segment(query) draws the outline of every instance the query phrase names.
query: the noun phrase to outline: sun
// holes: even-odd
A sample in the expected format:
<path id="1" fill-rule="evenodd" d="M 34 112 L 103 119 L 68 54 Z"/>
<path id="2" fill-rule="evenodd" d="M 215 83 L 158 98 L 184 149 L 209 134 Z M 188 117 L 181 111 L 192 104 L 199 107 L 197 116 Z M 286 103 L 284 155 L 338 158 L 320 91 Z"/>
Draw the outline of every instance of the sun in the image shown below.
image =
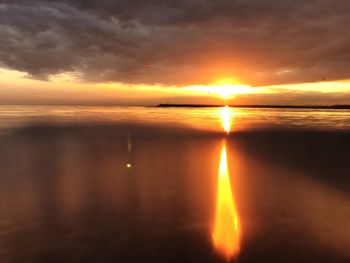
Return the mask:
<path id="1" fill-rule="evenodd" d="M 214 86 L 210 89 L 212 89 L 212 93 L 216 94 L 224 98 L 230 98 L 238 94 L 243 94 L 250 93 L 251 91 L 251 87 L 249 86 L 241 85 L 237 85 L 225 84 L 223 85 L 218 86 Z"/>
<path id="2" fill-rule="evenodd" d="M 216 94 L 224 98 L 229 98 L 236 94 L 237 94 L 238 88 L 237 90 L 237 86 L 235 86 L 228 84 L 223 84 L 225 85 L 216 86 L 212 86 L 211 89 L 211 93 Z"/>
<path id="3" fill-rule="evenodd" d="M 250 86 L 246 85 L 239 84 L 238 82 L 230 79 L 221 79 L 217 81 L 215 81 L 212 85 L 200 86 L 192 86 L 188 87 L 188 90 L 198 93 L 205 93 L 220 97 L 226 99 L 233 98 L 235 95 L 242 94 L 252 93 L 252 89 Z"/>
<path id="4" fill-rule="evenodd" d="M 232 97 L 235 95 L 239 94 L 243 94 L 251 92 L 251 87 L 246 85 L 242 85 L 235 81 L 230 79 L 222 79 L 217 81 L 211 86 L 210 87 L 210 92 L 212 93 L 220 96 L 227 99 Z"/>

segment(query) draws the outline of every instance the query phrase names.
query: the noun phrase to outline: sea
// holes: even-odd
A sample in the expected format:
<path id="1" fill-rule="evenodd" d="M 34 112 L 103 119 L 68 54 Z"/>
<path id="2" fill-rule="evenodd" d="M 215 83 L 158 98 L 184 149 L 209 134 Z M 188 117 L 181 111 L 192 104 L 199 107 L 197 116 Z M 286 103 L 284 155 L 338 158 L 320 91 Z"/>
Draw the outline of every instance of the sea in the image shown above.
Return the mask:
<path id="1" fill-rule="evenodd" d="M 213 107 L 207 108 L 87 106 L 32 106 L 13 105 L 0 107 L 0 263 L 85 262 L 110 263 L 163 262 L 185 263 L 226 262 L 313 263 L 350 262 L 350 110 L 332 109 L 246 108 Z"/>

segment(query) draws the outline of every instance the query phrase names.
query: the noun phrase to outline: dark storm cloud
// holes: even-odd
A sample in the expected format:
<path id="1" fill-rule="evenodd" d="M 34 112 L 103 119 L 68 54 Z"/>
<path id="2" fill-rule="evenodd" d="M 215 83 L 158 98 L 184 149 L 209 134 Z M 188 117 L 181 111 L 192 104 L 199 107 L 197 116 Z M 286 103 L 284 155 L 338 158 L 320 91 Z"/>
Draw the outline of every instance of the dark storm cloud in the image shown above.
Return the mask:
<path id="1" fill-rule="evenodd" d="M 115 81 L 127 83 L 166 84 L 184 85 L 189 84 L 206 84 L 216 77 L 235 76 L 245 83 L 256 85 L 318 81 L 325 78 L 329 80 L 350 78 L 350 32 L 348 28 L 350 21 L 350 2 L 346 0 L 264 0 L 212 0 L 187 0 L 167 1 L 163 0 L 135 1 L 130 0 L 110 1 L 73 0 L 53 1 L 25 0 L 27 1 L 0 1 L 0 62 L 2 66 L 24 71 L 36 78 L 46 78 L 52 74 L 74 71 L 85 81 Z"/>

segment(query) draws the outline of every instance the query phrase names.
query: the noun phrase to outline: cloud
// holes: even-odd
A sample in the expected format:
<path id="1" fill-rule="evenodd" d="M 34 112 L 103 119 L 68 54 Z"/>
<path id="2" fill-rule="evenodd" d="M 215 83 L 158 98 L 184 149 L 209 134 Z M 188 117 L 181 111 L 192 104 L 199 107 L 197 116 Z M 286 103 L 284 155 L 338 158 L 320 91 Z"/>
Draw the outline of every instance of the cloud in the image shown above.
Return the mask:
<path id="1" fill-rule="evenodd" d="M 257 86 L 264 85 L 319 81 L 324 79 L 331 80 L 350 78 L 350 33 L 348 29 L 349 21 L 350 2 L 345 0 L 230 0 L 179 0 L 175 1 L 107 0 L 96 1 L 78 0 L 55 1 L 51 0 L 28 0 L 24 1 L 3 1 L 0 5 L 0 66 L 26 72 L 34 78 L 47 79 L 53 74 L 72 72 L 78 74 L 82 81 L 103 82 L 111 81 L 136 84 L 153 84 L 176 85 L 207 84 L 221 77 L 234 77 L 243 83 Z"/>
<path id="2" fill-rule="evenodd" d="M 311 92 L 309 91 L 293 91 L 279 90 L 279 92 L 274 94 L 244 94 L 240 95 L 235 99 L 233 104 L 250 105 L 248 104 L 257 105 L 315 105 L 349 105 L 350 92 L 347 91 L 334 93 Z"/>

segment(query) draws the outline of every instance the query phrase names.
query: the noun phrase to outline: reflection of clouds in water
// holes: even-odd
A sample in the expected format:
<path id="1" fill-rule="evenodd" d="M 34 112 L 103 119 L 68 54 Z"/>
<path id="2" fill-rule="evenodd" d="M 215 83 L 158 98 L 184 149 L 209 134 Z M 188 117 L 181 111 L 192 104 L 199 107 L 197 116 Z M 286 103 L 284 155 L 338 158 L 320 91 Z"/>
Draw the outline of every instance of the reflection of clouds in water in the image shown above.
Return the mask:
<path id="1" fill-rule="evenodd" d="M 297 215 L 300 217 L 298 221 L 303 222 L 297 225 L 311 237 L 321 243 L 325 248 L 329 248 L 335 250 L 339 253 L 344 255 L 350 257 L 350 199 L 348 195 L 343 192 L 334 189 L 324 184 L 304 178 L 301 178 L 296 187 L 296 182 L 290 182 L 291 185 L 294 185 L 292 194 L 295 199 L 296 204 L 294 208 L 298 211 Z"/>
<path id="2" fill-rule="evenodd" d="M 193 134 L 179 135 L 178 130 L 170 129 L 115 127 L 101 127 L 97 127 L 28 129 L 0 139 L 0 167 L 1 171 L 0 198 L 1 213 L 0 248 L 20 262 L 37 258 L 48 250 L 58 249 L 63 252 L 47 256 L 69 257 L 73 248 L 82 259 L 98 260 L 104 251 L 111 256 L 122 253 L 138 254 L 152 262 L 147 256 L 158 255 L 158 248 L 167 245 L 165 259 L 175 251 L 180 255 L 178 262 L 186 261 L 189 249 L 196 262 L 209 262 L 207 251 L 211 252 L 205 238 L 209 227 L 208 216 L 213 211 L 214 177 L 217 172 L 217 160 L 212 155 L 219 142 L 218 136 L 199 139 Z M 338 153 L 347 151 L 348 136 L 340 137 L 338 133 L 330 135 L 329 145 L 334 145 L 318 157 L 305 151 L 305 145 L 310 142 L 310 137 L 293 134 L 289 137 L 282 137 L 283 144 L 279 144 L 275 132 L 263 138 L 258 133 L 246 138 L 238 137 L 227 141 L 228 156 L 232 185 L 239 186 L 233 188 L 244 233 L 243 248 L 240 253 L 240 260 L 250 254 L 254 262 L 259 261 L 259 255 L 250 252 L 259 250 L 275 260 L 292 251 L 311 251 L 310 255 L 320 261 L 331 258 L 349 257 L 350 225 L 349 196 L 327 184 L 321 179 L 333 171 L 335 176 L 348 171 L 346 156 Z M 306 166 L 321 172 L 312 179 L 312 174 L 305 173 L 305 177 L 297 176 L 295 171 L 307 171 L 299 160 L 309 160 Z M 322 145 L 313 152 L 325 149 L 325 136 L 312 134 L 312 138 L 316 138 L 315 145 Z M 295 255 L 295 261 L 287 260 L 282 262 L 307 262 L 303 253 Z M 94 258 L 84 252 L 88 249 L 96 248 L 98 253 Z M 31 251 L 27 253 L 18 253 L 22 247 L 21 242 Z M 252 234 L 250 224 L 256 224 L 257 232 Z M 130 159 L 134 167 L 130 170 L 125 167 Z M 333 155 L 337 152 L 337 162 L 327 157 Z M 318 162 L 326 164 L 317 169 Z M 185 244 L 181 255 L 182 247 L 173 244 Z M 126 137 L 130 131 L 130 144 Z M 278 163 L 283 169 L 275 169 Z M 302 150 L 297 151 L 297 142 Z M 41 233 L 32 237 L 32 232 Z M 139 242 L 135 248 L 134 240 Z M 234 152 L 234 158 L 229 157 Z"/>
<path id="3" fill-rule="evenodd" d="M 350 257 L 350 199 L 348 195 L 343 192 L 332 187 L 323 182 L 301 173 L 298 174 L 294 171 L 279 167 L 274 167 L 273 163 L 263 163 L 253 168 L 250 172 L 252 176 L 246 183 L 252 188 L 248 190 L 256 192 L 257 196 L 250 202 L 258 202 L 250 204 L 251 209 L 258 209 L 258 212 L 254 211 L 249 214 L 259 215 L 259 213 L 263 213 L 262 217 L 254 219 L 252 223 L 254 228 L 254 236 L 260 236 L 261 232 L 271 242 L 286 242 L 286 238 L 292 237 L 286 244 L 293 246 L 297 246 L 321 249 L 335 255 L 341 255 L 344 257 Z M 281 236 L 276 236 L 272 240 L 269 233 L 272 229 Z M 255 161 L 251 160 L 249 165 L 253 166 Z M 243 221 L 248 218 L 245 214 Z M 253 172 L 260 173 L 255 175 Z"/>

